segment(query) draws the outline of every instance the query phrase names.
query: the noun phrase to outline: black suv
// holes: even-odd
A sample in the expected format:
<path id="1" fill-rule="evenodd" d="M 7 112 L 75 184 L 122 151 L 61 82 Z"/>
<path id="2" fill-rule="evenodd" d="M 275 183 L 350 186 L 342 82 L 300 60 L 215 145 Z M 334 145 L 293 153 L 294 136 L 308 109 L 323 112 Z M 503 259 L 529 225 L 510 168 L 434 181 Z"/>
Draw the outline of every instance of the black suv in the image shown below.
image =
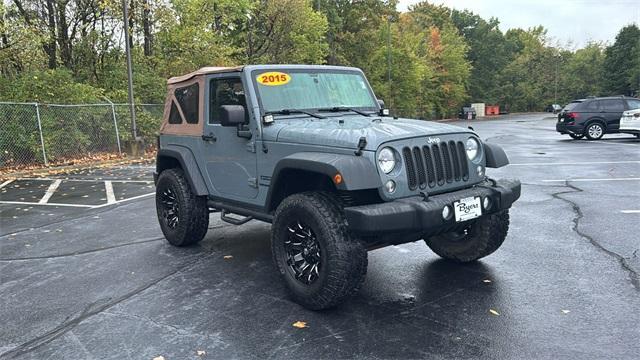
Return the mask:
<path id="1" fill-rule="evenodd" d="M 591 98 L 575 100 L 565 106 L 559 114 L 556 129 L 560 134 L 567 134 L 575 139 L 579 139 L 585 136 L 591 140 L 596 140 L 601 138 L 606 133 L 619 133 L 620 119 L 624 111 L 632 109 L 640 108 L 640 100 L 635 98 L 619 96 L 617 97 L 609 97 Z"/>

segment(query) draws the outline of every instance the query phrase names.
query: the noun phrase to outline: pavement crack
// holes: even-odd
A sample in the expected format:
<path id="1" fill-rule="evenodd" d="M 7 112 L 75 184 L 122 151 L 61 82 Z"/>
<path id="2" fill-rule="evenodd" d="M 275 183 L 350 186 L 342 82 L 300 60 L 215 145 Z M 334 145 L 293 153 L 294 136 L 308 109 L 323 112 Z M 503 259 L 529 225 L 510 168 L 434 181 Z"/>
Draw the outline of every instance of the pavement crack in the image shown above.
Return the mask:
<path id="1" fill-rule="evenodd" d="M 135 245 L 152 242 L 159 241 L 164 239 L 164 237 L 157 237 L 153 238 L 122 244 L 120 244 L 104 247 L 97 249 L 93 249 L 82 251 L 78 251 L 70 253 L 59 254 L 46 256 L 35 256 L 31 257 L 11 258 L 0 258 L 0 262 L 4 262 L 27 261 L 32 260 L 51 259 L 74 256 L 89 254 L 104 251 L 127 246 Z"/>
<path id="2" fill-rule="evenodd" d="M 598 250 L 616 259 L 624 271 L 628 273 L 630 282 L 634 286 L 635 290 L 640 291 L 640 274 L 630 266 L 626 258 L 621 255 L 606 248 L 591 236 L 580 230 L 579 225 L 584 216 L 584 215 L 580 207 L 577 203 L 561 196 L 565 194 L 583 192 L 583 190 L 576 186 L 571 184 L 569 180 L 565 180 L 565 186 L 572 190 L 552 193 L 551 196 L 557 199 L 567 203 L 571 206 L 576 215 L 572 220 L 573 223 L 572 230 L 581 237 L 586 239 Z"/>
<path id="3" fill-rule="evenodd" d="M 95 303 L 90 304 L 77 316 L 67 318 L 58 326 L 32 339 L 21 344 L 10 350 L 0 354 L 0 358 L 5 359 L 11 359 L 26 354 L 43 346 L 51 342 L 70 331 L 82 322 L 87 319 L 103 312 L 151 288 L 161 282 L 176 275 L 181 272 L 190 268 L 213 255 L 211 254 L 197 259 L 163 276 L 137 288 L 132 291 L 94 308 Z"/>

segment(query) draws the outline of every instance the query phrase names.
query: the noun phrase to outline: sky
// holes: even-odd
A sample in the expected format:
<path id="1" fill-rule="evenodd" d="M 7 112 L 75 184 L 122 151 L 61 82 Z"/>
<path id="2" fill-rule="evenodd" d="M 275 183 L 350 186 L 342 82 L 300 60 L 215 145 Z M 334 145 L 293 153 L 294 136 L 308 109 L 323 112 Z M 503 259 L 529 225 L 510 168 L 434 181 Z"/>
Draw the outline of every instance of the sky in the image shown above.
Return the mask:
<path id="1" fill-rule="evenodd" d="M 560 46 L 572 49 L 583 47 L 590 41 L 599 41 L 613 43 L 615 36 L 622 27 L 631 23 L 640 24 L 640 0 L 510 0 L 430 0 L 429 3 L 440 4 L 460 10 L 468 9 L 486 19 L 496 17 L 500 23 L 500 28 L 503 32 L 511 28 L 528 28 L 541 25 L 548 30 L 547 35 L 552 38 L 551 44 L 558 42 Z M 420 0 L 399 0 L 398 10 L 405 12 L 410 5 L 420 2 Z"/>

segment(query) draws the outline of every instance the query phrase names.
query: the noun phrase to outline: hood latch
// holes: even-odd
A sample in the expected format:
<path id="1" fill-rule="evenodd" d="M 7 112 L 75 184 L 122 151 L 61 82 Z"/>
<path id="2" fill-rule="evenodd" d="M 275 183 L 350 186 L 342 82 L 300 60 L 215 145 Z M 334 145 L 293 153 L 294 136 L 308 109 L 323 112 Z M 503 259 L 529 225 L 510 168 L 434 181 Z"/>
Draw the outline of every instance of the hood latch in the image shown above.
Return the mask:
<path id="1" fill-rule="evenodd" d="M 357 150 L 354 152 L 356 156 L 361 156 L 362 154 L 362 150 L 366 147 L 367 143 L 366 137 L 362 136 L 364 137 L 360 137 L 360 138 L 357 145 Z"/>

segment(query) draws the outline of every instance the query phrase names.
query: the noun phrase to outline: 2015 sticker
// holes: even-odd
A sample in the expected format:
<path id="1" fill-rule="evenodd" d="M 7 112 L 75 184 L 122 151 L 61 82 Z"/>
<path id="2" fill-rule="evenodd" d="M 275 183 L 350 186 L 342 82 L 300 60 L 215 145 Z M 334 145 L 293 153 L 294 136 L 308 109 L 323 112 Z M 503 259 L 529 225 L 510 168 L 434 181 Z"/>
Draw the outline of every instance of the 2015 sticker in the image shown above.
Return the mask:
<path id="1" fill-rule="evenodd" d="M 291 80 L 291 76 L 288 74 L 280 72 L 266 72 L 258 75 L 256 79 L 259 84 L 270 86 L 278 86 L 286 84 Z"/>

